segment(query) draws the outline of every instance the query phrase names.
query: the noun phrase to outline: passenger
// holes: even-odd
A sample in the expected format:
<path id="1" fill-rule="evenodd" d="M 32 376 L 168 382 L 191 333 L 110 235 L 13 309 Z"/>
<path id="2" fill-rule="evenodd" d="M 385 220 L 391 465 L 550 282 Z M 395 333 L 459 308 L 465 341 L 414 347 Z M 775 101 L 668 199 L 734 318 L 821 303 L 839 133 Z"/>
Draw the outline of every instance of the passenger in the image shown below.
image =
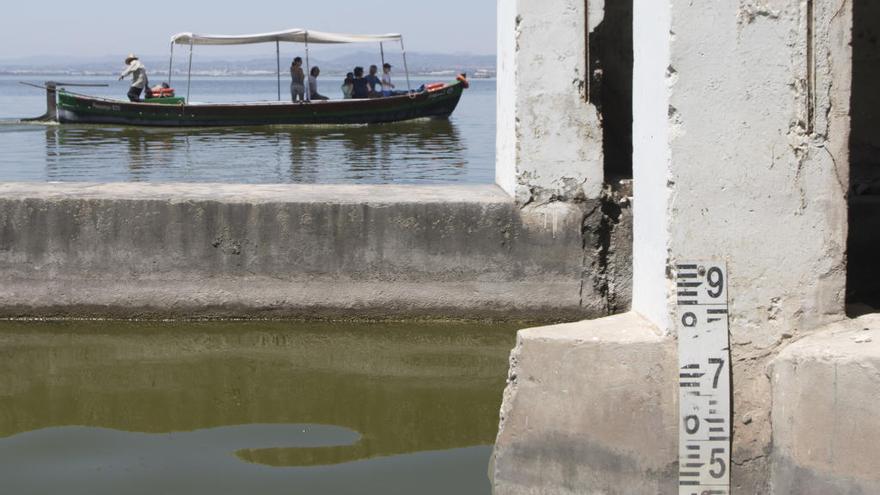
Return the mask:
<path id="1" fill-rule="evenodd" d="M 134 54 L 129 54 L 125 60 L 126 68 L 119 77 L 120 81 L 130 74 L 132 75 L 132 83 L 127 95 L 131 102 L 140 102 L 140 95 L 147 87 L 147 93 L 146 97 L 150 97 L 149 85 L 145 66 L 140 61 Z"/>
<path id="2" fill-rule="evenodd" d="M 346 76 L 341 88 L 345 99 L 351 99 L 353 95 L 354 77 L 353 73 L 349 72 Z"/>
<path id="3" fill-rule="evenodd" d="M 391 80 L 391 72 L 392 66 L 388 63 L 383 64 L 383 74 L 381 79 L 382 93 L 383 96 L 393 96 L 395 87 Z"/>
<path id="4" fill-rule="evenodd" d="M 371 65 L 369 69 L 369 73 L 365 78 L 367 82 L 369 91 L 369 96 L 371 97 L 380 96 L 380 93 L 376 92 L 377 86 L 381 84 L 380 78 L 377 76 L 378 70 L 377 65 Z"/>
<path id="5" fill-rule="evenodd" d="M 320 74 L 320 69 L 316 66 L 310 69 L 309 83 L 310 95 L 310 99 L 315 100 L 329 100 L 329 97 L 319 94 L 317 87 L 317 79 Z"/>
<path id="6" fill-rule="evenodd" d="M 295 57 L 290 68 L 291 78 L 291 94 L 293 102 L 300 101 L 305 101 L 305 75 L 302 66 L 302 57 Z"/>
<path id="7" fill-rule="evenodd" d="M 370 92 L 368 83 L 364 76 L 364 69 L 361 67 L 355 67 L 354 72 L 352 98 L 357 99 L 365 99 L 370 97 Z"/>

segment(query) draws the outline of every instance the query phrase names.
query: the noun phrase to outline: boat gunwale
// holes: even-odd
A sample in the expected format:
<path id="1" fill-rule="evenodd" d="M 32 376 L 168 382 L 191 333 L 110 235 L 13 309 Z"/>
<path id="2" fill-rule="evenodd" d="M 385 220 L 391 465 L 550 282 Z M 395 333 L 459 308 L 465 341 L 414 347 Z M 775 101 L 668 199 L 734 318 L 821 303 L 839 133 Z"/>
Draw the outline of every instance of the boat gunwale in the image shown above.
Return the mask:
<path id="1" fill-rule="evenodd" d="M 455 81 L 440 89 L 432 91 L 424 91 L 386 97 L 321 100 L 314 100 L 298 102 L 282 101 L 265 101 L 247 102 L 191 103 L 175 104 L 147 102 L 142 101 L 134 102 L 98 96 L 88 95 L 67 91 L 60 87 L 58 93 L 81 99 L 97 101 L 115 104 L 123 104 L 128 106 L 154 108 L 158 107 L 169 108 L 223 108 L 262 107 L 270 106 L 274 107 L 289 106 L 302 107 L 312 105 L 346 104 L 346 105 L 370 103 L 374 105 L 380 103 L 391 103 L 402 102 L 406 100 L 413 101 L 428 97 L 434 92 L 441 96 L 450 96 L 446 91 L 461 85 L 461 81 Z"/>

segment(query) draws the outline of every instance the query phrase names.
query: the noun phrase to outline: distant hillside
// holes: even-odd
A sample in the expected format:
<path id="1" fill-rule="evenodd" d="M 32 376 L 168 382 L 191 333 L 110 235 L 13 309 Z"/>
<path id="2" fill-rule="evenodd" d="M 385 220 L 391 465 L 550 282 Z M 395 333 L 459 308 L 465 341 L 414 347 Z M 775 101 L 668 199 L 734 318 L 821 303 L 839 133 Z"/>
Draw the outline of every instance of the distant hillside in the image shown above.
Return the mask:
<path id="1" fill-rule="evenodd" d="M 14 59 L 0 60 L 0 74 L 35 75 L 111 75 L 117 73 L 123 68 L 118 57 L 73 58 L 40 56 Z M 416 52 L 406 54 L 411 75 L 434 75 L 444 73 L 466 72 L 477 77 L 494 77 L 496 61 L 495 55 L 449 54 L 421 53 Z M 193 60 L 193 74 L 223 76 L 275 74 L 277 61 L 274 57 L 234 58 L 227 59 L 200 55 Z M 312 57 L 310 61 L 312 65 L 319 65 L 326 75 L 344 74 L 358 65 L 366 67 L 372 64 L 380 65 L 379 52 L 360 51 L 341 55 L 328 55 Z M 160 76 L 167 74 L 168 61 L 167 56 L 145 56 L 141 58 L 151 74 Z M 396 74 L 403 75 L 403 63 L 400 53 L 390 50 L 386 54 L 386 61 L 394 65 Z M 181 55 L 176 61 L 174 69 L 175 74 L 185 73 L 186 69 Z M 291 60 L 281 59 L 282 73 L 286 73 Z"/>

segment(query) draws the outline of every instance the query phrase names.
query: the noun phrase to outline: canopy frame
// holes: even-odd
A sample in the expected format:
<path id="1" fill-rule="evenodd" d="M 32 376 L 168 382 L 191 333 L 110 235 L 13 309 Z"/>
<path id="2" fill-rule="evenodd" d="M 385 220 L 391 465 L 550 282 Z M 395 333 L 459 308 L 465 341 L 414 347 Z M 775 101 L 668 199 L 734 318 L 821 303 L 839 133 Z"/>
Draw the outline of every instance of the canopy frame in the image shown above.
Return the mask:
<path id="1" fill-rule="evenodd" d="M 291 29 L 286 31 L 249 35 L 199 35 L 192 33 L 182 33 L 172 36 L 169 63 L 168 81 L 170 86 L 173 70 L 174 44 L 180 44 L 189 45 L 189 57 L 187 81 L 187 101 L 189 101 L 192 73 L 192 58 L 194 45 L 212 45 L 219 46 L 253 44 L 274 42 L 276 46 L 276 72 L 278 101 L 281 101 L 280 42 L 301 43 L 305 45 L 306 78 L 305 83 L 305 93 L 306 101 L 311 101 L 310 66 L 310 44 L 341 44 L 378 42 L 383 65 L 385 64 L 384 42 L 399 41 L 402 52 L 408 92 L 412 91 L 405 49 L 402 34 L 365 35 L 332 33 L 299 29 Z"/>

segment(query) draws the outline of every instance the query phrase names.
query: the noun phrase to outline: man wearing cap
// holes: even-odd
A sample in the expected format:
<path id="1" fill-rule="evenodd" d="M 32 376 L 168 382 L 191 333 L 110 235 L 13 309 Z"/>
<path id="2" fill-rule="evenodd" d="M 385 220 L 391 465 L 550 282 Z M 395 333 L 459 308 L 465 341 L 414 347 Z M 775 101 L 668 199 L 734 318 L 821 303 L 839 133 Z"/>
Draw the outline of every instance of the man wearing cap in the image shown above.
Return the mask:
<path id="1" fill-rule="evenodd" d="M 148 80 L 145 67 L 134 54 L 129 54 L 125 60 L 126 68 L 119 77 L 120 81 L 130 74 L 132 75 L 132 83 L 128 93 L 129 100 L 133 102 L 139 102 L 141 93 L 146 88 L 148 88 Z"/>

